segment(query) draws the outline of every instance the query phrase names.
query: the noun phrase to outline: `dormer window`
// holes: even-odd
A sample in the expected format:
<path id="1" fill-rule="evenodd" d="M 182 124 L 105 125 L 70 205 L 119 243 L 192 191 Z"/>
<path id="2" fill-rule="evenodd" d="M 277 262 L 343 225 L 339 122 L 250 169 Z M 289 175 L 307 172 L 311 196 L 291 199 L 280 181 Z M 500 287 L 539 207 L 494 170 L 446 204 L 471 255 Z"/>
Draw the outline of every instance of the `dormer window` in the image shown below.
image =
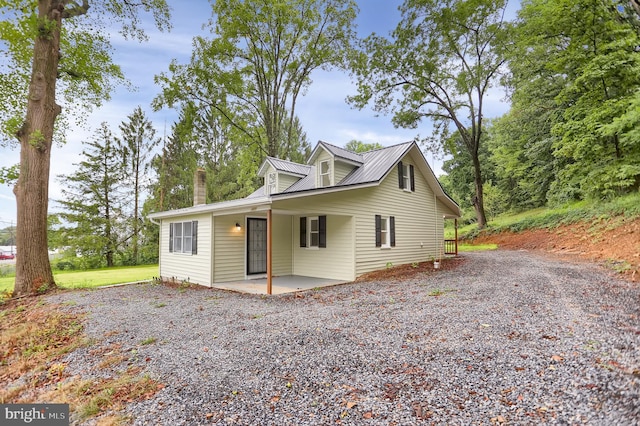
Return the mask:
<path id="1" fill-rule="evenodd" d="M 276 185 L 277 180 L 276 173 L 274 172 L 269 172 L 267 178 L 267 186 L 266 184 L 267 191 L 267 195 L 269 195 L 277 192 L 277 183 Z"/>
<path id="2" fill-rule="evenodd" d="M 319 175 L 320 181 L 320 186 L 322 187 L 326 187 L 331 186 L 331 177 L 330 162 L 329 160 L 325 160 L 320 162 L 320 177 Z"/>

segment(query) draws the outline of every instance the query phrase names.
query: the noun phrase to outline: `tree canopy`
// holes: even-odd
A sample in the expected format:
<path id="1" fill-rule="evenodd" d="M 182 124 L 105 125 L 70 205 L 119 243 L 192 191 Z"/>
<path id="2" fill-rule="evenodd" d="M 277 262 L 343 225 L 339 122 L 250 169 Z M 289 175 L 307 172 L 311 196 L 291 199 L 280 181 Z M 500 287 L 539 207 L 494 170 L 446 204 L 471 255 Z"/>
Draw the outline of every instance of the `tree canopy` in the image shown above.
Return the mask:
<path id="1" fill-rule="evenodd" d="M 388 38 L 373 34 L 362 42 L 360 54 L 353 57 L 352 69 L 357 80 L 358 94 L 349 98 L 351 103 L 361 108 L 370 103 L 376 111 L 392 114 L 394 125 L 415 129 L 424 118 L 433 124 L 433 133 L 424 139 L 433 143 L 444 143 L 452 129 L 458 132 L 464 147 L 470 153 L 473 164 L 475 189 L 474 202 L 478 223 L 481 228 L 486 222 L 483 204 L 482 179 L 480 163 L 478 158 L 484 123 L 484 103 L 488 90 L 498 82 L 504 60 L 499 47 L 504 40 L 504 21 L 505 1 L 481 0 L 406 0 L 401 7 L 402 20 Z"/>
<path id="2" fill-rule="evenodd" d="M 123 36 L 140 40 L 145 38 L 141 25 L 141 13 L 151 15 L 159 29 L 169 28 L 169 9 L 165 0 L 143 0 L 134 3 L 115 0 L 94 1 L 52 0 L 4 0 L 0 5 L 0 12 L 5 18 L 0 23 L 0 40 L 7 46 L 6 55 L 0 74 L 0 118 L 4 145 L 13 145 L 14 138 L 20 143 L 20 165 L 18 179 L 14 189 L 17 202 L 17 222 L 16 241 L 20 251 L 16 265 L 15 295 L 23 295 L 55 287 L 48 256 L 47 224 L 49 173 L 54 134 L 57 140 L 63 140 L 66 120 L 70 117 L 82 119 L 90 109 L 101 105 L 116 85 L 125 82 L 121 70 L 111 59 L 111 48 L 107 26 L 119 25 Z"/>
<path id="3" fill-rule="evenodd" d="M 353 24 L 357 11 L 354 0 L 296 0 L 284 2 L 275 2 L 267 0 L 223 0 L 212 3 L 214 18 L 210 23 L 212 38 L 195 37 L 191 62 L 185 66 L 173 61 L 168 72 L 155 78 L 163 88 L 162 94 L 155 100 L 155 106 L 184 107 L 191 103 L 225 126 L 231 126 L 235 134 L 234 141 L 253 151 L 258 163 L 267 155 L 300 162 L 300 151 L 306 150 L 296 118 L 296 103 L 299 97 L 311 83 L 311 75 L 314 70 L 341 66 L 344 62 L 353 34 Z"/>

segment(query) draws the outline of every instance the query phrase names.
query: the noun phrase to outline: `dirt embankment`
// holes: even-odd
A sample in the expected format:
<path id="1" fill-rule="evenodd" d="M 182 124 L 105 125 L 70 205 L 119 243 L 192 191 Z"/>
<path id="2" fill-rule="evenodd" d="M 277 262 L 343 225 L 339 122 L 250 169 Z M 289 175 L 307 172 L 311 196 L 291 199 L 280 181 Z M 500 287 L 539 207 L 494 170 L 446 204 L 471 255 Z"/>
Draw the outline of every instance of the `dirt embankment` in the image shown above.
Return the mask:
<path id="1" fill-rule="evenodd" d="M 482 234 L 471 241 L 472 244 L 493 243 L 504 249 L 514 249 L 537 250 L 564 257 L 578 258 L 587 261 L 597 262 L 608 268 L 618 272 L 625 278 L 633 282 L 640 282 L 640 218 L 630 220 L 623 217 L 618 217 L 563 226 L 551 229 L 538 229 L 519 232 L 504 232 L 497 234 Z"/>

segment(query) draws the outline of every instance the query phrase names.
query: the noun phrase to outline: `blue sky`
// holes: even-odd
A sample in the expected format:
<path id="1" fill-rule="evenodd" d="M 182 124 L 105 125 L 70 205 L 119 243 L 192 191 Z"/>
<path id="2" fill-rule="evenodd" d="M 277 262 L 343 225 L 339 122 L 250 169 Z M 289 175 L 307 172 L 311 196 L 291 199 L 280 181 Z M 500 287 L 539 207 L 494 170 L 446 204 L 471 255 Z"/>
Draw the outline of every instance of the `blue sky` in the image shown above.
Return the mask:
<path id="1" fill-rule="evenodd" d="M 50 184 L 50 211 L 55 211 L 56 205 L 55 200 L 61 198 L 60 185 L 56 175 L 73 173 L 73 163 L 81 162 L 82 141 L 89 138 L 102 121 L 107 121 L 114 133 L 118 133 L 118 126 L 139 104 L 153 122 L 158 134 L 162 135 L 166 126 L 168 133 L 177 115 L 174 110 L 151 111 L 150 102 L 160 91 L 153 81 L 154 75 L 166 71 L 171 60 L 175 58 L 181 63 L 187 63 L 190 57 L 192 37 L 206 33 L 201 29 L 211 15 L 209 2 L 205 0 L 168 0 L 172 10 L 172 31 L 167 34 L 149 30 L 150 41 L 140 44 L 115 37 L 112 41 L 115 50 L 114 59 L 122 68 L 126 76 L 138 90 L 132 93 L 121 87 L 112 95 L 112 100 L 88 117 L 89 129 L 74 127 L 67 136 L 68 142 L 64 147 L 54 147 L 52 154 Z M 412 130 L 393 128 L 390 116 L 377 116 L 371 109 L 355 110 L 345 103 L 346 96 L 356 93 L 348 75 L 339 71 L 319 71 L 312 75 L 313 82 L 307 93 L 298 103 L 297 111 L 312 147 L 319 139 L 341 146 L 354 139 L 369 143 L 377 142 L 385 146 L 412 140 L 417 134 L 426 135 L 430 127 L 427 122 Z M 364 36 L 374 32 L 385 36 L 395 27 L 400 18 L 398 7 L 403 1 L 397 0 L 359 0 L 360 13 L 357 19 L 359 35 Z M 0 185 L 0 229 L 16 221 L 15 198 L 11 187 Z M 486 105 L 487 117 L 501 116 L 508 108 L 502 90 L 496 90 L 489 95 Z M 0 147 L 0 167 L 19 163 L 19 151 Z M 427 155 L 427 159 L 438 175 L 441 162 Z"/>

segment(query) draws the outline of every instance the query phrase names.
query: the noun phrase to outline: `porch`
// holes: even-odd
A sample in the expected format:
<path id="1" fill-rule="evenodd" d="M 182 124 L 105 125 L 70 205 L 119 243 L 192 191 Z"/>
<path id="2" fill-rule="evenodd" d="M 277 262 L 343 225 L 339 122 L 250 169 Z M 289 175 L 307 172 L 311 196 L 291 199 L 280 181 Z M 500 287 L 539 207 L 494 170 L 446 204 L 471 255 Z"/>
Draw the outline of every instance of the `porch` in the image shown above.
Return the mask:
<path id="1" fill-rule="evenodd" d="M 342 280 L 336 280 L 312 277 L 289 275 L 277 276 L 272 277 L 272 290 L 271 294 L 280 294 L 289 293 L 348 283 L 350 281 Z M 267 278 L 255 279 L 220 283 L 213 283 L 212 288 L 234 291 L 242 293 L 255 294 L 268 294 L 267 287 Z"/>

